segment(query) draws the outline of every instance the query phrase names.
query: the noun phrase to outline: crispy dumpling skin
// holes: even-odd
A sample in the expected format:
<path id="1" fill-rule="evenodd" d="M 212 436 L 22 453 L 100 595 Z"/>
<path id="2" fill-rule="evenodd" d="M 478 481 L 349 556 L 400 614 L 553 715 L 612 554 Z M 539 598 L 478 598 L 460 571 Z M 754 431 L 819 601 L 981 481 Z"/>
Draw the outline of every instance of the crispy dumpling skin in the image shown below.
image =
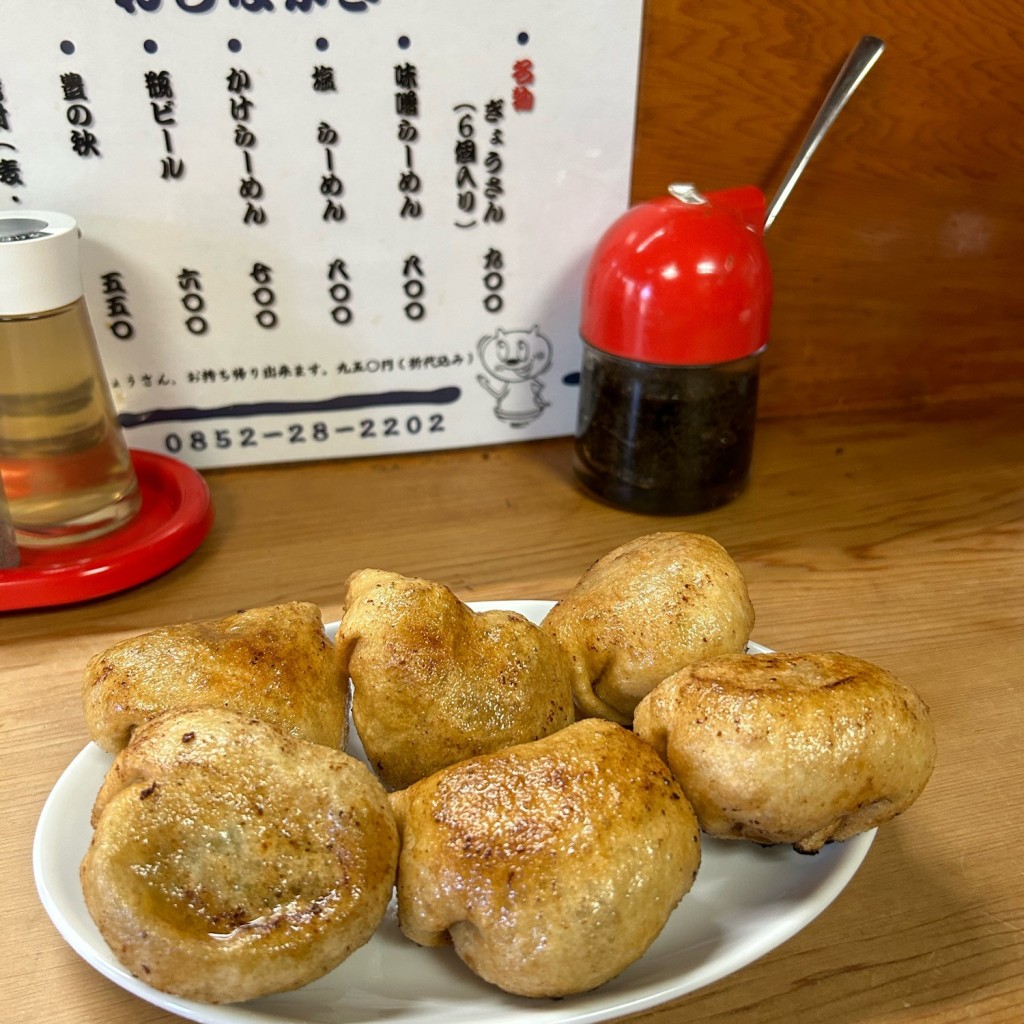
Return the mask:
<path id="1" fill-rule="evenodd" d="M 422 946 L 450 943 L 473 972 L 509 993 L 532 997 L 558 997 L 593 989 L 614 977 L 646 951 L 696 877 L 700 861 L 699 829 L 693 812 L 669 770 L 648 746 L 619 725 L 595 719 L 578 722 L 550 737 L 455 764 L 391 796 L 402 838 L 397 888 L 399 923 L 405 935 Z"/>
<path id="2" fill-rule="evenodd" d="M 90 660 L 84 673 L 82 694 L 86 721 L 91 738 L 104 750 L 115 753 L 127 744 L 133 730 L 147 720 L 168 710 L 210 706 L 225 707 L 265 720 L 304 740 L 344 748 L 348 731 L 349 687 L 337 651 L 324 629 L 319 607 L 306 601 L 254 608 L 218 619 L 167 626 L 118 643 Z"/>
<path id="3" fill-rule="evenodd" d="M 365 765 L 340 751 L 296 739 L 270 725 L 222 708 L 167 713 L 141 726 L 109 771 L 93 809 L 94 837 L 79 870 L 87 908 L 118 960 L 141 980 L 162 991 L 208 1003 L 232 1002 L 299 987 L 332 970 L 373 935 L 392 896 L 398 850 L 397 828 L 384 788 Z"/>
<path id="4" fill-rule="evenodd" d="M 542 626 L 572 656 L 574 700 L 583 715 L 601 717 L 629 726 L 637 703 L 667 676 L 698 659 L 744 650 L 753 627 L 754 613 L 743 574 L 724 548 L 710 537 L 687 532 L 662 532 L 641 536 L 613 550 L 594 563 L 565 597 L 546 616 Z"/>
<path id="5" fill-rule="evenodd" d="M 838 652 L 725 656 L 694 664 L 665 680 L 637 707 L 633 729 L 666 760 L 696 810 L 703 830 L 711 836 L 751 840 L 763 844 L 792 844 L 799 852 L 814 853 L 826 842 L 843 840 L 886 822 L 909 807 L 924 789 L 936 759 L 936 740 L 928 708 L 914 689 L 876 665 Z"/>
<path id="6" fill-rule="evenodd" d="M 369 761 L 389 788 L 400 789 L 457 760 L 543 737 L 571 723 L 574 717 L 568 659 L 552 639 L 519 613 L 508 611 L 474 612 L 442 584 L 368 568 L 353 574 L 347 581 L 343 615 L 336 640 L 353 686 L 353 721 Z"/>

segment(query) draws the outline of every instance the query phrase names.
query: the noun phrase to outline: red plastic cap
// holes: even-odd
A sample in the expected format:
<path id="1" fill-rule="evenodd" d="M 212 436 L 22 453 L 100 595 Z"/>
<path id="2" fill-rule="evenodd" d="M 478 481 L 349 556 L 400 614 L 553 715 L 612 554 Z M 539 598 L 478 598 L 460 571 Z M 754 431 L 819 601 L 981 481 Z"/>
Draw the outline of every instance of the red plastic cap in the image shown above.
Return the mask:
<path id="1" fill-rule="evenodd" d="M 702 196 L 689 186 L 673 186 L 673 194 L 636 205 L 617 220 L 600 240 L 592 256 L 584 284 L 580 334 L 590 345 L 614 355 L 646 362 L 676 365 L 704 365 L 736 360 L 760 351 L 769 338 L 772 288 L 771 272 L 762 237 L 766 202 L 759 188 L 745 186 Z"/>

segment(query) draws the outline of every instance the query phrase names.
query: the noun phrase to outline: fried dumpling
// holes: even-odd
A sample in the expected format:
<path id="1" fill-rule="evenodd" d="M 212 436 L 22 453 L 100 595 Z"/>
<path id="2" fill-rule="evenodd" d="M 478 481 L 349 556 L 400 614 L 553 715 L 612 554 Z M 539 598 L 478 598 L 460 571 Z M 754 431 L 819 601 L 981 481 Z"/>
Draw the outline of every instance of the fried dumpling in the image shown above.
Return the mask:
<path id="1" fill-rule="evenodd" d="M 568 660 L 556 643 L 528 619 L 513 611 L 474 612 L 444 585 L 369 568 L 355 573 L 347 581 L 344 610 L 336 642 L 353 685 L 353 721 L 369 761 L 389 788 L 401 788 L 457 760 L 543 737 L 571 723 L 574 718 Z"/>
<path id="2" fill-rule="evenodd" d="M 141 726 L 108 773 L 93 810 L 94 835 L 79 871 L 87 909 L 118 960 L 136 976 L 158 990 L 205 1002 L 232 1002 L 299 987 L 332 970 L 373 935 L 392 896 L 398 852 L 397 828 L 384 788 L 364 764 L 337 750 L 295 739 L 269 724 L 221 708 L 167 713 Z"/>
<path id="3" fill-rule="evenodd" d="M 704 535 L 681 532 L 660 532 L 636 538 L 598 559 L 544 619 L 543 628 L 568 652 L 572 660 L 574 699 L 583 715 L 601 717 L 629 726 L 636 704 L 668 675 L 702 658 L 745 650 L 755 618 L 744 576 L 722 545 Z"/>
<path id="4" fill-rule="evenodd" d="M 250 609 L 220 619 L 167 626 L 121 642 L 90 659 L 83 677 L 83 704 L 90 737 L 104 750 L 115 753 L 127 743 L 135 727 L 167 710 L 212 706 L 229 708 L 277 725 L 296 737 L 333 747 L 344 747 L 348 735 L 349 688 L 337 651 L 325 631 L 319 607 L 304 601 Z"/>
<path id="5" fill-rule="evenodd" d="M 716 837 L 746 839 L 763 844 L 792 844 L 799 852 L 815 852 L 826 842 L 845 839 L 882 824 L 908 808 L 924 789 L 935 763 L 936 743 L 928 708 L 915 690 L 876 665 L 838 652 L 725 656 L 691 665 L 663 682 L 637 707 L 633 729 L 664 757 L 695 808 L 704 832 Z"/>
<path id="6" fill-rule="evenodd" d="M 558 997 L 593 989 L 617 975 L 646 951 L 694 880 L 700 863 L 699 831 L 694 813 L 668 769 L 649 746 L 618 725 L 593 719 L 576 723 L 550 737 L 455 764 L 391 796 L 402 838 L 397 887 L 399 923 L 405 935 L 424 947 L 452 943 L 457 954 L 478 976 L 508 992 L 531 997 Z"/>

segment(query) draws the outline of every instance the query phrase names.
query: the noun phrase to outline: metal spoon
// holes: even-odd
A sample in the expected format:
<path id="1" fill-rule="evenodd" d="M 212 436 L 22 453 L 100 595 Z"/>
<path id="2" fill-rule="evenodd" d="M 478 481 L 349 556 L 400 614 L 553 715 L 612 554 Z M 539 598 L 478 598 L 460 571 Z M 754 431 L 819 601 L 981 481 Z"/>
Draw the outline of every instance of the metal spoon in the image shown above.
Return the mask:
<path id="1" fill-rule="evenodd" d="M 799 150 L 768 207 L 764 225 L 765 231 L 770 227 L 817 147 L 852 94 L 884 51 L 884 41 L 872 36 L 864 36 L 851 52 L 826 97 Z"/>

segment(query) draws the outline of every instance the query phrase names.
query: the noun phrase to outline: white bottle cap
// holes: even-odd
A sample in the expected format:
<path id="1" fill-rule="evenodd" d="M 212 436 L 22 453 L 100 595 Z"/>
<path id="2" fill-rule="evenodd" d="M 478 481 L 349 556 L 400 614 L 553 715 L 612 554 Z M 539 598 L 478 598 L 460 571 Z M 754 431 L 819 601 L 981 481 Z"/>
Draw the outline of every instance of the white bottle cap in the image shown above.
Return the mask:
<path id="1" fill-rule="evenodd" d="M 84 295 L 79 258 L 79 229 L 75 219 L 63 213 L 28 210 L 0 210 L 0 316 L 15 316 L 39 313 L 67 305 Z"/>

